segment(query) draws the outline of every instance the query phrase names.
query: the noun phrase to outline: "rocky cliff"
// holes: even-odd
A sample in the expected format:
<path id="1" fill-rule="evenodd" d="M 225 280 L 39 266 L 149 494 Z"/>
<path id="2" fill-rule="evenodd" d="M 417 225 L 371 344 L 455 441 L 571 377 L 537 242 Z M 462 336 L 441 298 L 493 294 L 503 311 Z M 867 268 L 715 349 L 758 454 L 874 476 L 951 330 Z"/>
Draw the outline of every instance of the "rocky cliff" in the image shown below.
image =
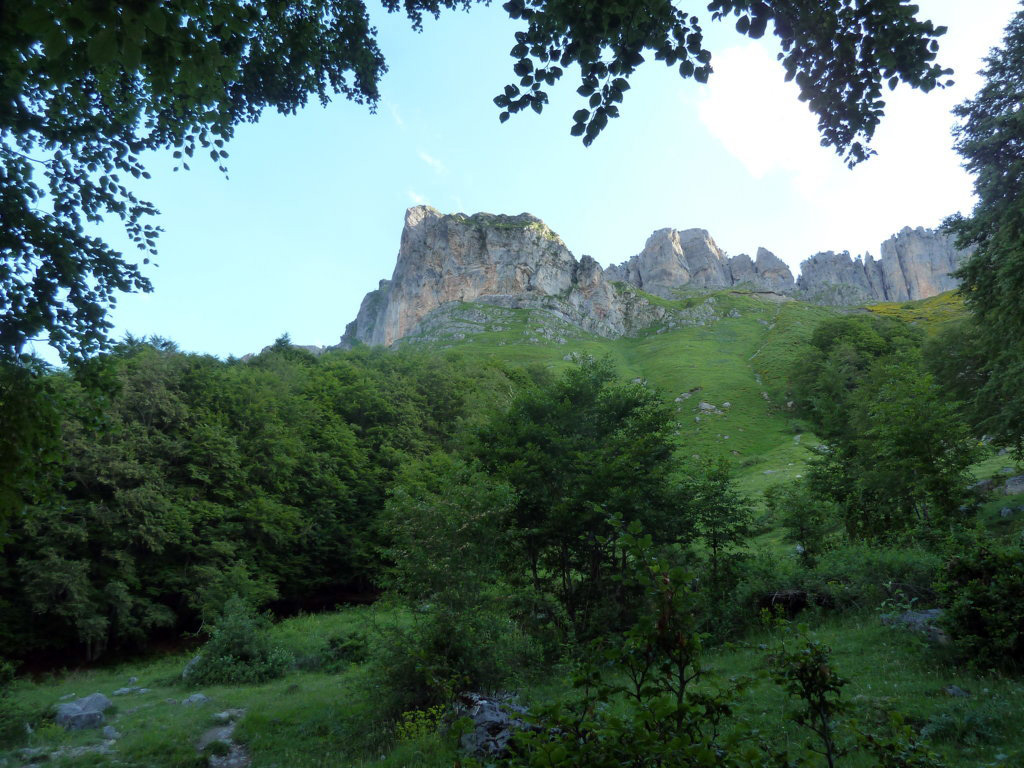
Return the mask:
<path id="1" fill-rule="evenodd" d="M 430 207 L 419 206 L 408 209 L 397 262 L 393 276 L 364 298 L 356 320 L 349 324 L 342 339 L 342 346 L 358 342 L 374 345 L 388 345 L 437 325 L 433 313 L 456 303 L 475 302 L 508 309 L 540 309 L 582 330 L 608 337 L 624 336 L 659 323 L 670 325 L 690 319 L 693 313 L 656 305 L 628 286 L 618 286 L 607 279 L 601 266 L 588 255 L 577 261 L 559 237 L 540 220 L 526 213 L 518 216 L 443 214 Z"/>
<path id="2" fill-rule="evenodd" d="M 713 298 L 687 306 L 672 306 L 648 297 L 678 298 L 681 291 L 742 287 L 820 303 L 840 305 L 925 298 L 955 287 L 957 281 L 949 275 L 963 257 L 946 236 L 924 229 L 905 229 L 882 244 L 881 259 L 851 257 L 848 253 L 821 252 L 804 261 L 797 281 L 786 264 L 768 250 L 759 248 L 754 259 L 744 254 L 729 258 L 704 229 L 659 229 L 649 237 L 642 251 L 623 263 L 604 269 L 588 255 L 577 260 L 557 235 L 534 215 L 443 214 L 425 205 L 408 209 L 394 275 L 365 297 L 355 320 L 347 326 L 341 344 L 391 345 L 408 336 L 432 337 L 441 326 L 473 325 L 480 320 L 465 304 L 487 305 L 504 310 L 538 309 L 569 327 L 608 337 L 633 335 L 658 324 L 666 328 L 712 321 L 716 317 Z"/>
<path id="3" fill-rule="evenodd" d="M 766 290 L 788 292 L 794 289 L 794 278 L 787 265 L 765 248 L 759 248 L 755 261 L 745 254 L 730 258 L 722 252 L 706 230 L 700 229 L 677 230 L 663 229 L 653 233 L 640 253 L 621 264 L 609 267 L 604 273 L 609 280 L 627 282 L 649 293 L 666 298 L 676 298 L 681 287 L 712 289 L 740 285 Z"/>
<path id="4" fill-rule="evenodd" d="M 933 230 L 907 227 L 881 244 L 881 258 L 876 260 L 869 254 L 854 259 L 849 253 L 822 252 L 810 257 L 801 264 L 801 274 L 796 286 L 799 298 L 820 303 L 842 305 L 883 301 L 905 301 L 927 298 L 957 287 L 958 282 L 951 274 L 968 254 L 956 248 L 951 237 Z"/>

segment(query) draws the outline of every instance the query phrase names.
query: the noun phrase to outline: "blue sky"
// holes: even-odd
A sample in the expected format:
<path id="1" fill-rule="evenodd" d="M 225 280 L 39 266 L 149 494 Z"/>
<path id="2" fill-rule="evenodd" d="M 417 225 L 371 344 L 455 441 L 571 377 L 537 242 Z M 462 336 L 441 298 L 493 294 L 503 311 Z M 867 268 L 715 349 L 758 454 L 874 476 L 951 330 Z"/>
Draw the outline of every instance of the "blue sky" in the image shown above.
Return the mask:
<path id="1" fill-rule="evenodd" d="M 880 154 L 852 172 L 819 143 L 814 120 L 774 59 L 774 39 L 753 43 L 734 32 L 731 23 L 704 22 L 716 72 L 707 87 L 683 79 L 653 59 L 634 77 L 619 117 L 589 149 L 569 135 L 572 114 L 580 105 L 570 71 L 542 116 L 526 112 L 501 125 L 491 100 L 512 77 L 509 52 L 515 27 L 497 4 L 426 21 L 423 34 L 413 33 L 403 16 L 378 14 L 379 39 L 390 69 L 381 84 L 382 99 L 376 114 L 343 100 L 285 117 L 268 113 L 259 124 L 241 126 L 229 147 L 229 179 L 209 163 L 196 162 L 190 172 L 173 173 L 171 157 L 157 154 L 148 161 L 153 178 L 141 192 L 161 209 L 158 267 L 147 268 L 156 292 L 122 297 L 114 313 L 115 336 L 156 334 L 173 339 L 187 350 L 223 356 L 257 351 L 287 331 L 296 343 L 335 344 L 364 296 L 393 270 L 405 208 L 423 202 L 446 212 L 533 213 L 548 222 L 577 256 L 588 253 L 607 266 L 638 252 L 653 229 L 703 227 L 732 255 L 766 246 L 794 267 L 817 250 L 877 251 L 880 242 L 903 226 L 935 226 L 946 214 L 971 208 L 970 181 L 952 150 L 950 108 L 977 90 L 982 56 L 1001 39 L 1003 28 L 1019 6 L 1016 0 L 919 0 L 923 15 L 950 27 L 939 60 L 956 69 L 957 87 L 925 95 L 901 87 L 892 94 L 874 146 Z M 125 240 L 113 225 L 102 233 L 117 244 Z"/>

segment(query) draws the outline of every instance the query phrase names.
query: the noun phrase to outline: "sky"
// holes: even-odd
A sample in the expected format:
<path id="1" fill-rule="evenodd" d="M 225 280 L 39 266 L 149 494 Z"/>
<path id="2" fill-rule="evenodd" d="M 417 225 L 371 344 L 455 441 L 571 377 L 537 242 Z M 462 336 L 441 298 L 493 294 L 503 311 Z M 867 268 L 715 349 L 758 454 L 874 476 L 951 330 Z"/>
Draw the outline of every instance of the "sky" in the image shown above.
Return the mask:
<path id="1" fill-rule="evenodd" d="M 641 250 L 649 234 L 659 228 L 704 228 L 731 256 L 767 247 L 797 271 L 800 261 L 823 250 L 879 253 L 879 243 L 906 226 L 936 227 L 946 215 L 972 208 L 971 180 L 952 149 L 952 108 L 979 89 L 982 61 L 1020 5 L 1017 0 L 919 0 L 921 15 L 947 27 L 938 61 L 955 69 L 955 86 L 926 94 L 901 86 L 887 96 L 886 114 L 872 144 L 879 154 L 851 171 L 831 149 L 821 148 L 814 118 L 785 79 L 771 34 L 756 43 L 700 13 L 715 72 L 707 86 L 683 78 L 651 57 L 632 79 L 618 119 L 588 148 L 569 134 L 573 112 L 581 106 L 571 69 L 542 115 L 525 112 L 500 125 L 492 99 L 513 77 L 509 53 L 517 27 L 497 4 L 426 20 L 418 35 L 401 15 L 376 14 L 380 45 L 388 63 L 377 111 L 339 99 L 324 108 L 315 103 L 290 117 L 269 113 L 257 124 L 240 126 L 230 145 L 227 178 L 211 163 L 195 162 L 190 172 L 175 173 L 169 154 L 155 154 L 146 161 L 153 178 L 140 192 L 161 210 L 159 255 L 146 270 L 155 292 L 122 296 L 112 314 L 114 337 L 159 335 L 187 350 L 225 357 L 259 351 L 285 332 L 298 344 L 335 345 L 365 294 L 393 272 L 406 207 L 425 203 L 445 212 L 533 213 L 559 234 L 576 257 L 588 253 L 604 265 L 623 261 Z M 118 226 L 105 223 L 101 235 L 136 258 Z"/>

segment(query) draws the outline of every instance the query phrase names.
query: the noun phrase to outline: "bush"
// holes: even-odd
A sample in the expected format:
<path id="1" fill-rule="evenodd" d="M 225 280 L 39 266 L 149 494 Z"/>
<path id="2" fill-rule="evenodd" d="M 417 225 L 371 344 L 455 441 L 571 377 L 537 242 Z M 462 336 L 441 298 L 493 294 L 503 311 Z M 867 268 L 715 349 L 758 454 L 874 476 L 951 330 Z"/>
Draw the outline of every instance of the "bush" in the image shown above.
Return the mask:
<path id="1" fill-rule="evenodd" d="M 942 559 L 932 552 L 917 548 L 900 548 L 854 544 L 828 550 L 822 554 L 813 570 L 802 566 L 796 557 L 781 557 L 769 552 L 758 552 L 749 560 L 740 583 L 728 602 L 727 610 L 732 629 L 739 630 L 756 623 L 762 609 L 780 610 L 791 618 L 807 607 L 817 607 L 842 611 L 876 608 L 887 600 L 914 601 L 924 606 L 936 602 L 935 582 L 941 569 Z"/>
<path id="2" fill-rule="evenodd" d="M 333 672 L 341 671 L 352 664 L 357 664 L 365 662 L 369 655 L 366 635 L 357 631 L 344 634 L 334 635 L 328 638 L 323 653 L 324 662 L 323 667 L 326 671 Z"/>
<path id="3" fill-rule="evenodd" d="M 12 700 L 10 696 L 10 685 L 13 680 L 14 668 L 10 663 L 0 660 L 0 748 L 14 745 L 26 736 L 25 726 L 27 719 L 27 712 Z"/>
<path id="4" fill-rule="evenodd" d="M 221 684 L 256 683 L 283 676 L 293 663 L 293 658 L 287 651 L 271 645 L 268 632 L 270 625 L 269 619 L 257 613 L 240 597 L 234 596 L 226 602 L 223 613 L 212 629 L 210 639 L 202 649 L 198 660 L 190 672 L 188 681 L 200 684 Z"/>
<path id="5" fill-rule="evenodd" d="M 992 543 L 975 542 L 947 562 L 939 584 L 939 590 L 946 608 L 942 624 L 953 640 L 958 656 L 977 669 L 1006 668 L 1020 670 L 1024 665 L 1024 603 L 1020 600 L 1024 592 L 1024 549 L 1021 545 L 999 546 Z"/>
<path id="6" fill-rule="evenodd" d="M 902 548 L 876 545 L 852 544 L 823 553 L 807 587 L 822 598 L 822 602 L 840 609 L 863 608 L 876 608 L 884 601 L 894 597 L 917 601 L 922 604 L 934 603 L 936 597 L 935 584 L 942 566 L 941 557 L 933 552 L 915 547 Z"/>
<path id="7" fill-rule="evenodd" d="M 370 661 L 373 682 L 386 697 L 382 706 L 392 718 L 406 711 L 427 709 L 432 706 L 450 703 L 454 695 L 464 690 L 491 691 L 515 684 L 525 671 L 540 666 L 542 654 L 534 641 L 519 630 L 511 620 L 495 607 L 483 605 L 454 605 L 443 603 L 423 607 L 417 611 L 410 626 L 403 628 L 388 628 L 375 647 Z"/>

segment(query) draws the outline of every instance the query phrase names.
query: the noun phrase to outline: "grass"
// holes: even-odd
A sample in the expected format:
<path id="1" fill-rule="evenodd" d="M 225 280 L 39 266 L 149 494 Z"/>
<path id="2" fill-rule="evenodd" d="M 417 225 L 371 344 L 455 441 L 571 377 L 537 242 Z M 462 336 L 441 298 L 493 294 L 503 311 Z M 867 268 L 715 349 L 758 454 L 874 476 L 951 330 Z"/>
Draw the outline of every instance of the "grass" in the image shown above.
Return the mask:
<path id="1" fill-rule="evenodd" d="M 798 356 L 804 352 L 815 324 L 838 310 L 800 303 L 771 301 L 755 293 L 724 291 L 674 300 L 655 298 L 658 305 L 683 310 L 711 300 L 716 317 L 703 325 L 650 329 L 635 337 L 607 339 L 582 332 L 542 311 L 501 308 L 478 304 L 461 304 L 449 311 L 457 311 L 456 331 L 426 343 L 455 351 L 472 365 L 483 366 L 492 361 L 514 366 L 540 365 L 557 372 L 569 366 L 574 355 L 610 356 L 623 378 L 640 380 L 657 389 L 676 408 L 677 436 L 681 460 L 725 458 L 732 462 L 741 490 L 756 497 L 770 484 L 800 474 L 816 438 L 797 420 L 787 402 L 788 374 Z M 720 413 L 705 414 L 699 407 L 701 400 L 719 406 Z"/>
<path id="2" fill-rule="evenodd" d="M 233 737 L 253 754 L 253 768 L 318 768 L 336 765 L 439 768 L 454 764 L 459 759 L 453 737 L 430 734 L 406 741 L 395 740 L 393 724 L 376 718 L 376 696 L 366 666 L 354 665 L 340 672 L 294 671 L 283 679 L 261 685 L 204 687 L 209 703 L 191 708 L 178 703 L 193 691 L 179 681 L 187 655 L 175 655 L 142 664 L 68 673 L 36 681 L 18 681 L 12 695 L 33 713 L 34 732 L 26 745 L 52 748 L 97 745 L 103 740 L 98 731 L 70 733 L 47 723 L 46 714 L 65 693 L 111 692 L 135 675 L 151 692 L 114 698 L 118 708 L 108 720 L 123 734 L 111 754 L 58 758 L 47 763 L 56 766 L 126 766 L 130 768 L 198 768 L 207 760 L 194 749 L 199 736 L 213 724 L 212 714 L 228 708 L 246 709 Z M 1016 765 L 997 761 L 997 755 L 1024 755 L 1024 731 L 1016 727 L 1024 694 L 1024 682 L 995 674 L 977 675 L 952 665 L 943 648 L 929 645 L 914 633 L 882 626 L 876 611 L 862 611 L 847 615 L 807 615 L 814 637 L 832 647 L 834 668 L 849 681 L 843 692 L 854 720 L 879 727 L 884 709 L 897 709 L 952 766 Z M 737 701 L 734 720 L 744 731 L 759 733 L 779 745 L 801 743 L 807 735 L 785 716 L 796 706 L 768 676 L 767 653 L 781 641 L 779 631 L 757 630 L 742 642 L 709 652 L 704 659 L 710 686 L 741 675 L 753 677 L 752 687 Z M 286 620 L 274 628 L 275 639 L 297 655 L 317 650 L 333 634 L 404 620 L 399 612 L 362 607 Z M 535 705 L 559 695 L 566 681 L 551 676 L 521 691 L 523 702 Z M 846 768 L 868 766 L 868 761 L 855 755 L 839 763 Z M 0 764 L 20 764 L 13 750 L 0 753 Z M 957 699 L 943 691 L 954 684 L 971 695 Z"/>
<path id="3" fill-rule="evenodd" d="M 936 333 L 947 323 L 963 319 L 968 315 L 962 296 L 956 289 L 926 299 L 899 303 L 882 303 L 870 305 L 866 309 L 876 314 L 896 319 L 921 328 L 929 335 Z"/>
<path id="4" fill-rule="evenodd" d="M 809 634 L 832 648 L 833 668 L 848 681 L 843 698 L 852 705 L 851 717 L 864 725 L 882 725 L 885 710 L 901 711 L 909 725 L 925 734 L 928 746 L 943 755 L 951 766 L 979 766 L 994 763 L 998 754 L 1024 756 L 1024 731 L 1016 727 L 1024 688 L 1022 681 L 994 675 L 980 677 L 953 666 L 942 648 L 928 645 L 921 637 L 909 631 L 883 626 L 875 612 L 822 618 Z M 739 645 L 710 654 L 706 662 L 720 676 L 750 675 L 756 680 L 748 696 L 737 706 L 737 716 L 750 728 L 771 736 L 777 742 L 803 742 L 808 733 L 784 717 L 796 707 L 767 676 L 767 650 L 777 646 L 782 638 L 778 632 L 759 631 Z M 839 763 L 850 768 L 872 765 L 863 755 L 853 755 Z M 944 689 L 953 684 L 971 694 L 964 698 L 951 697 Z M 1004 762 L 1008 766 L 1020 763 Z"/>

